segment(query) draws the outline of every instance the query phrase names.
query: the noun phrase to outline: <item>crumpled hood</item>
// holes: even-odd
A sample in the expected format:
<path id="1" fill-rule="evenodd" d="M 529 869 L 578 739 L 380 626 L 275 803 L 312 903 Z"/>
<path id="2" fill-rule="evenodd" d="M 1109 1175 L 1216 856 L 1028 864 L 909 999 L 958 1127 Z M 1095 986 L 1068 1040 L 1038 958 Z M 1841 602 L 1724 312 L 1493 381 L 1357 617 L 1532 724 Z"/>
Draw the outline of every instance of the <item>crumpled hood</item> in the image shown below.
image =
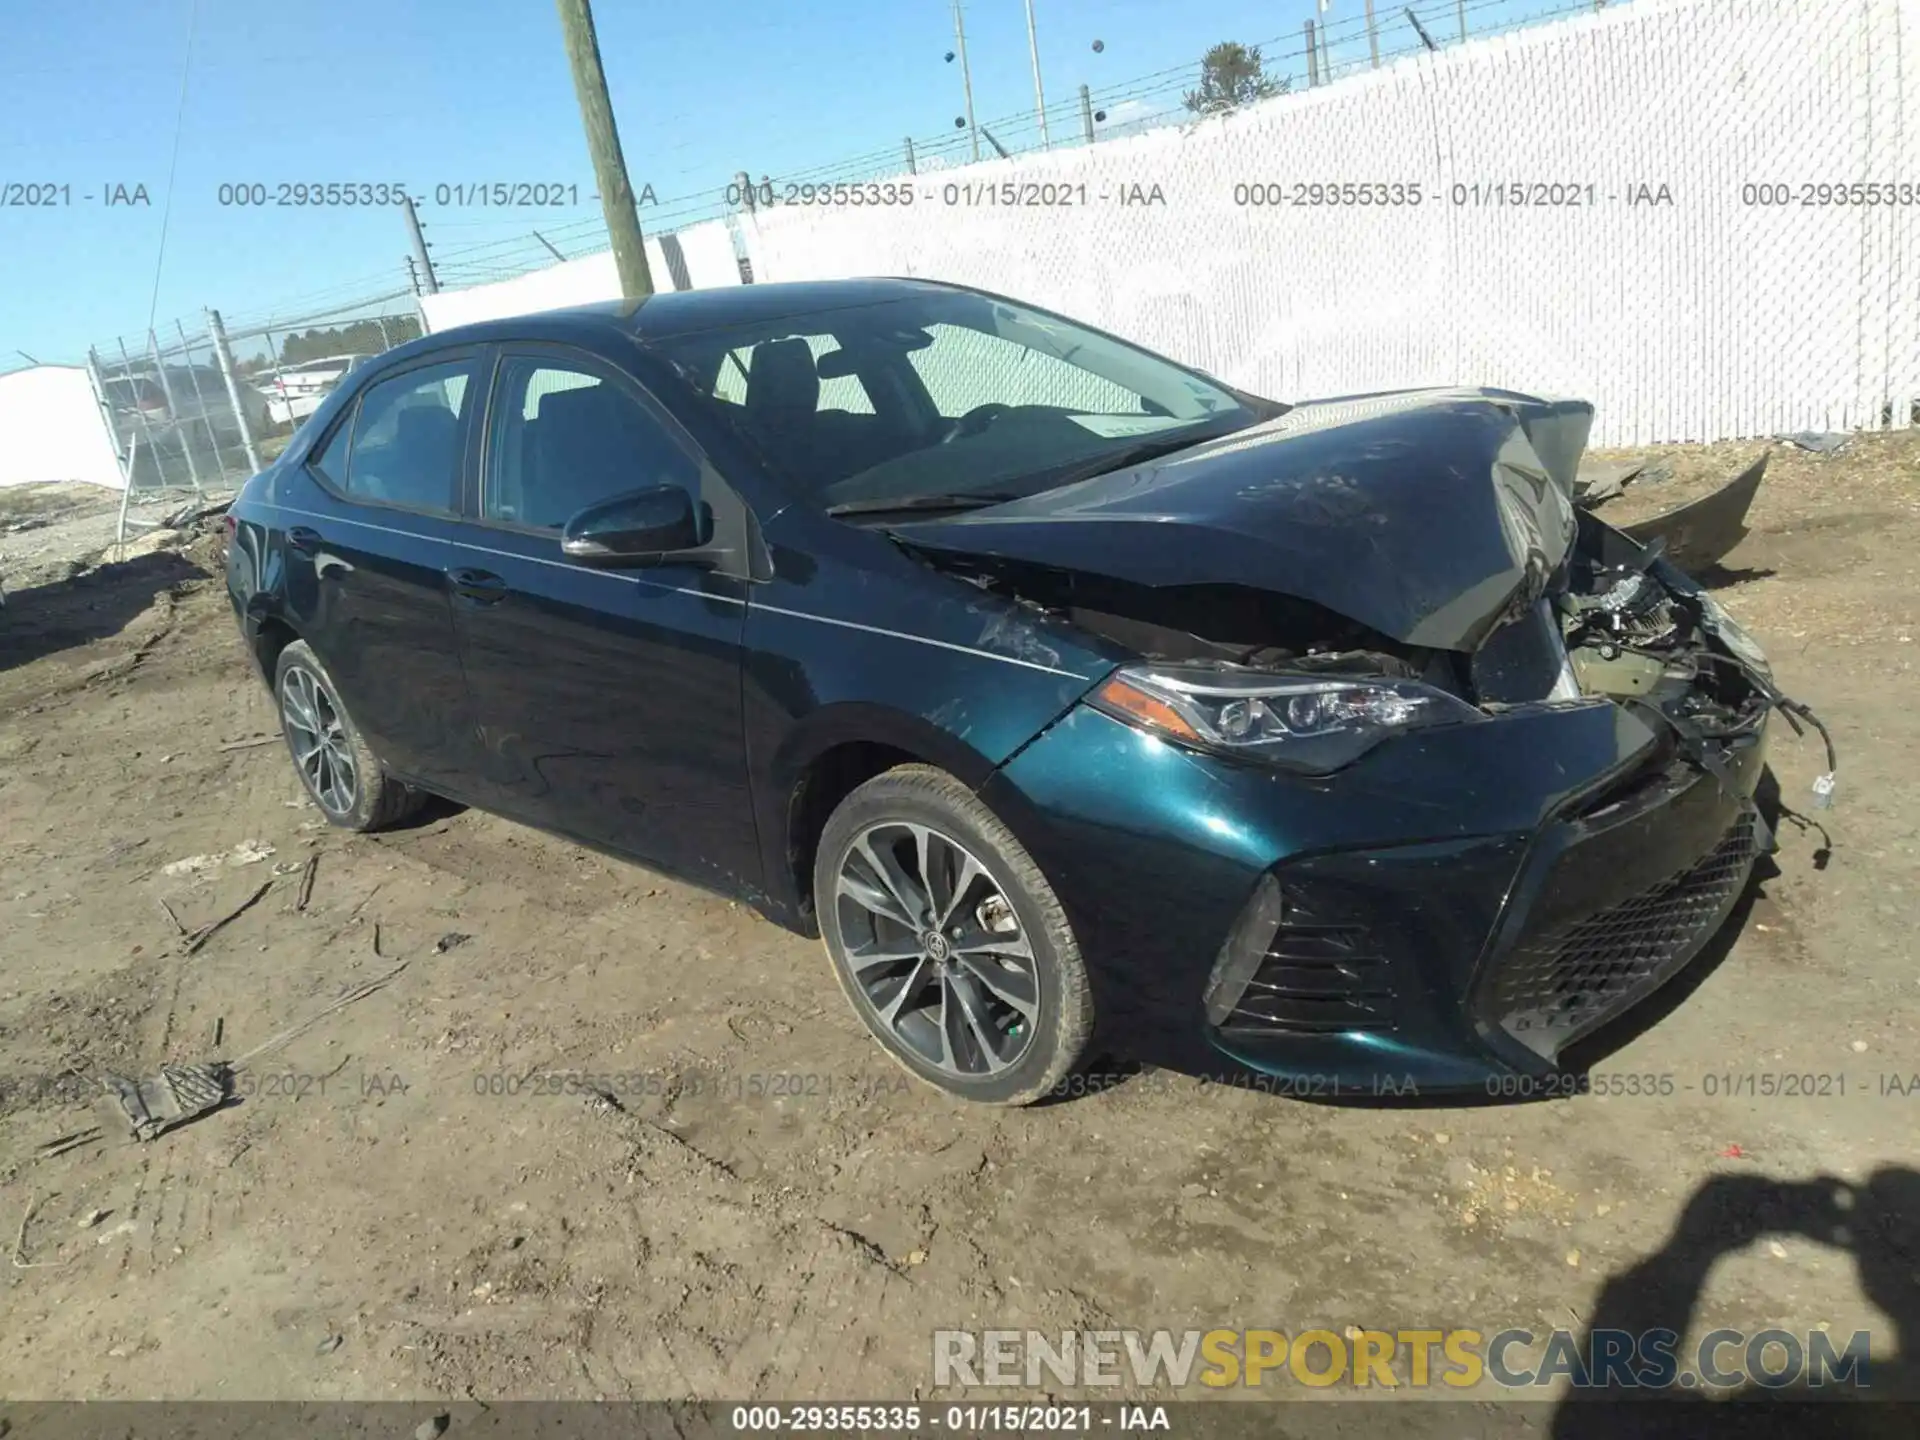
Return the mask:
<path id="1" fill-rule="evenodd" d="M 1275 420 L 1152 462 L 955 517 L 888 527 L 898 539 L 924 551 L 990 557 L 1100 575 L 1150 587 L 1237 585 L 1285 594 L 1325 607 L 1405 644 L 1472 652 L 1493 628 L 1533 605 L 1571 546 L 1575 532 L 1574 475 L 1592 424 L 1592 405 L 1489 389 L 1428 389 L 1339 398 L 1302 404 Z"/>

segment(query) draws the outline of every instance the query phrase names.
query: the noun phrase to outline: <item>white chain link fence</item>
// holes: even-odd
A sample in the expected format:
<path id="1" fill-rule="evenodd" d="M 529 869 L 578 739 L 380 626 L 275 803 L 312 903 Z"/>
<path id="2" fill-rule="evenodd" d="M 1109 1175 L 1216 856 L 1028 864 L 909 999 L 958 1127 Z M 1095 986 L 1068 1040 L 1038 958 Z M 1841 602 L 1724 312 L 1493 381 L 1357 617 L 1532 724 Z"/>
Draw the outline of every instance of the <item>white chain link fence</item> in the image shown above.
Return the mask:
<path id="1" fill-rule="evenodd" d="M 270 458 L 345 373 L 348 361 L 380 353 L 423 333 L 414 295 L 398 291 L 319 312 L 225 323 L 211 310 L 190 323 L 174 319 L 134 341 L 123 337 L 90 348 L 87 365 L 97 402 L 95 421 L 105 426 L 122 483 L 132 492 L 220 494 L 231 492 Z"/>
<path id="2" fill-rule="evenodd" d="M 893 273 L 969 283 L 1062 310 L 1260 392 L 1285 398 L 1458 381 L 1582 395 L 1597 403 L 1596 444 L 1657 443 L 1914 423 L 1920 369 L 1920 0 L 1641 0 L 1410 58 L 1226 116 L 1106 143 L 898 179 L 912 195 L 870 189 L 878 203 L 783 206 L 741 218 L 754 277 L 768 281 Z"/>

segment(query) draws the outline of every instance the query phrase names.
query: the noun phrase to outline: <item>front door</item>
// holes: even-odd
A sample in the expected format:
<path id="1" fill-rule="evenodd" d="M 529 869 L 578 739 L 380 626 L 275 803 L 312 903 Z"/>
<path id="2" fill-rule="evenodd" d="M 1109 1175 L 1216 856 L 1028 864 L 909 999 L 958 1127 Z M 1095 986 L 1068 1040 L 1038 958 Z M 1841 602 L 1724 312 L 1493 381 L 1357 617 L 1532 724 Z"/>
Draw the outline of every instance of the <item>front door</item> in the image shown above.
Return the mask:
<path id="1" fill-rule="evenodd" d="M 590 504 L 651 485 L 682 484 L 701 498 L 704 486 L 720 483 L 653 400 L 609 364 L 562 347 L 505 347 L 493 383 L 479 487 L 461 556 L 450 578 L 455 625 L 486 756 L 490 806 L 535 824 L 621 851 L 720 888 L 759 888 L 759 855 L 748 789 L 743 731 L 741 650 L 746 598 L 745 579 L 685 564 L 621 571 L 589 568 L 563 557 L 559 536 L 567 519 Z"/>

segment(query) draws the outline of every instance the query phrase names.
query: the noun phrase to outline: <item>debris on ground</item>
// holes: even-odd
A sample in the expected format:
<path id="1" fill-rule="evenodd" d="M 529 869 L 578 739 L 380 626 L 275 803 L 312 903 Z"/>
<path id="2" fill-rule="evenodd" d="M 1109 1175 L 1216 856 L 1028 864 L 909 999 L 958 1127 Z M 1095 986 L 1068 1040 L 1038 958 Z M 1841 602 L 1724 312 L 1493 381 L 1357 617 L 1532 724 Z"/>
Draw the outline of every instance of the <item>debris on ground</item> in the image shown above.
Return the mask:
<path id="1" fill-rule="evenodd" d="M 283 739 L 279 734 L 263 734 L 244 738 L 222 744 L 217 747 L 220 752 L 232 752 L 271 744 Z"/>
<path id="2" fill-rule="evenodd" d="M 436 953 L 445 953 L 470 940 L 472 936 L 459 932 L 450 932 L 441 936 L 436 942 L 434 948 Z"/>
<path id="3" fill-rule="evenodd" d="M 196 525 L 203 520 L 224 514 L 231 506 L 233 497 L 214 500 L 198 500 L 188 503 L 166 516 L 162 524 L 169 528 L 184 529 Z"/>
<path id="4" fill-rule="evenodd" d="M 303 869 L 296 896 L 294 907 L 295 912 L 303 912 L 309 904 L 319 864 L 318 854 L 308 857 Z"/>
<path id="5" fill-rule="evenodd" d="M 191 955 L 197 953 L 213 935 L 244 913 L 260 900 L 275 883 L 272 877 L 263 882 L 242 902 L 215 920 L 203 926 L 188 936 L 184 954 Z"/>
<path id="6" fill-rule="evenodd" d="M 103 1084 L 129 1124 L 135 1139 L 146 1142 L 217 1108 L 231 1096 L 232 1068 L 217 1061 L 198 1065 L 163 1065 L 157 1076 L 136 1081 L 115 1075 L 103 1076 Z"/>
<path id="7" fill-rule="evenodd" d="M 38 1147 L 36 1159 L 51 1159 L 100 1140 L 103 1132 L 98 1126 L 62 1135 L 43 1143 Z"/>
<path id="8" fill-rule="evenodd" d="M 1847 433 L 1803 431 L 1775 437 L 1806 452 L 1821 455 L 1836 455 L 1849 444 L 1853 437 Z"/>
<path id="9" fill-rule="evenodd" d="M 13 1267 L 20 1269 L 47 1268 L 64 1264 L 64 1259 L 39 1262 L 29 1261 L 26 1256 L 25 1243 L 28 1226 L 34 1213 L 47 1196 L 36 1196 L 28 1205 L 22 1217 L 17 1235 L 12 1257 Z"/>
<path id="10" fill-rule="evenodd" d="M 184 531 L 163 527 L 121 541 L 114 547 L 113 558 L 117 561 L 123 561 L 168 550 L 178 550 L 188 543 L 191 537 Z"/>
<path id="11" fill-rule="evenodd" d="M 228 865 L 241 866 L 257 863 L 272 858 L 275 848 L 264 840 L 242 840 L 227 852 L 191 855 L 163 865 L 161 873 L 169 878 L 198 873 Z"/>

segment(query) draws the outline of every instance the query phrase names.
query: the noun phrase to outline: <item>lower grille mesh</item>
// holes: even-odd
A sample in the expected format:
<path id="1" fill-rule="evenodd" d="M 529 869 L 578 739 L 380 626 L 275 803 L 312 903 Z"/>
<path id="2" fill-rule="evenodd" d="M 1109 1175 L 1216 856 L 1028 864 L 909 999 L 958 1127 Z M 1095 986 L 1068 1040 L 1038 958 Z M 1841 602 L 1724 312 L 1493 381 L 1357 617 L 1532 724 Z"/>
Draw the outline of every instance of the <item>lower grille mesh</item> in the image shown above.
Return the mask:
<path id="1" fill-rule="evenodd" d="M 1490 990 L 1490 1009 L 1503 1028 L 1523 1041 L 1544 1032 L 1562 1041 L 1621 1011 L 1660 982 L 1702 942 L 1744 881 L 1759 849 L 1752 823 L 1743 819 L 1694 868 L 1611 907 L 1547 933 L 1525 937 L 1502 962 Z"/>

